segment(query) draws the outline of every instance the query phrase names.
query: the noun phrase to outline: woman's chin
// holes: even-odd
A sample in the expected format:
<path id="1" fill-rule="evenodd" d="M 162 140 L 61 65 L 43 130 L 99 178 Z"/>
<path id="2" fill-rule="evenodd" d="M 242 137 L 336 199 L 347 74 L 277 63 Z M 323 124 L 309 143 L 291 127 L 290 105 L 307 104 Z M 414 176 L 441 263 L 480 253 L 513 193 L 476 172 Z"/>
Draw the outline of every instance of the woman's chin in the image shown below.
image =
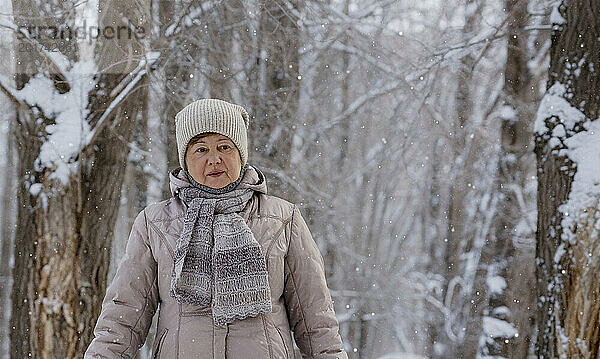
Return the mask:
<path id="1" fill-rule="evenodd" d="M 212 181 L 210 180 L 203 184 L 206 185 L 208 187 L 215 189 L 220 189 L 225 187 L 232 182 L 219 180 L 214 180 Z"/>
<path id="2" fill-rule="evenodd" d="M 234 180 L 233 180 L 228 176 L 224 173 L 222 175 L 216 178 L 213 178 L 209 176 L 206 176 L 205 179 L 204 183 L 201 182 L 201 184 L 214 189 L 219 189 L 223 188 L 232 183 L 238 180 L 239 176 Z"/>

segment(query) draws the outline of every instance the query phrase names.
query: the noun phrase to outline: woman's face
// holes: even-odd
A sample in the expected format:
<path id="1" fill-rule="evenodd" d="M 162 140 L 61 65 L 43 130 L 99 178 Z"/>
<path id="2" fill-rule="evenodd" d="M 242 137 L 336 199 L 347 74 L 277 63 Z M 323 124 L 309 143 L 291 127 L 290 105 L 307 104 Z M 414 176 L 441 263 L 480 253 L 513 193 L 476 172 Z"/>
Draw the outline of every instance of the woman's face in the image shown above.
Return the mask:
<path id="1" fill-rule="evenodd" d="M 209 134 L 197 139 L 193 139 L 188 145 L 185 157 L 186 165 L 190 174 L 198 183 L 215 189 L 222 188 L 236 181 L 239 177 L 241 169 L 241 158 L 238 150 L 231 139 L 221 134 Z"/>

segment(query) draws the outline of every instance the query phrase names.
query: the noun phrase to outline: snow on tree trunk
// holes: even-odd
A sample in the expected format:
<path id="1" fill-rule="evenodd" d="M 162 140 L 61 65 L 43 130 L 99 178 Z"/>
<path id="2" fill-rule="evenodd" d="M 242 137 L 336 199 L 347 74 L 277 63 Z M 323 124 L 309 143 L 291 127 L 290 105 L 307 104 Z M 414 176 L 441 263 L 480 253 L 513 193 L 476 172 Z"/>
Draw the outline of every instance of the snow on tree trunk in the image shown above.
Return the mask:
<path id="1" fill-rule="evenodd" d="M 598 272 L 600 268 L 599 210 L 600 190 L 600 79 L 598 72 L 600 65 L 600 20 L 600 0 L 570 0 L 562 2 L 552 13 L 553 28 L 549 79 L 546 93 L 538 110 L 535 126 L 535 134 L 538 175 L 538 211 L 536 261 L 538 296 L 537 324 L 539 329 L 536 350 L 538 358 L 598 358 L 600 345 L 600 305 Z"/>
<path id="2" fill-rule="evenodd" d="M 121 3 L 64 1 L 38 8 L 33 2 L 13 1 L 16 23 L 12 28 L 18 39 L 15 48 L 18 66 L 15 87 L 4 77 L 0 78 L 0 87 L 18 107 L 16 130 L 19 160 L 18 169 L 18 201 L 17 230 L 15 239 L 11 326 L 11 355 L 20 358 L 81 358 L 90 341 L 105 291 L 111 245 L 126 161 L 135 120 L 134 114 L 140 111 L 146 89 L 139 86 L 147 71 L 157 58 L 156 54 L 145 54 L 136 32 L 140 27 L 147 29 L 145 17 L 147 10 Z M 51 25 L 61 30 L 79 28 L 79 36 L 64 36 L 61 41 L 45 36 L 44 28 Z M 94 28 L 106 31 L 102 34 L 94 33 Z"/>

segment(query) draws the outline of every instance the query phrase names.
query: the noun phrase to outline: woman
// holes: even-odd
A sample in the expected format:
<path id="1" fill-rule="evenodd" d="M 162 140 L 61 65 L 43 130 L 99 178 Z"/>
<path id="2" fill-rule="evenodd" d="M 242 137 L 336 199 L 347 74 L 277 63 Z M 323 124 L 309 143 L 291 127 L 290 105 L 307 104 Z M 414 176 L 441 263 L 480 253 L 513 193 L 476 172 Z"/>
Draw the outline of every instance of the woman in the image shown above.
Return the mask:
<path id="1" fill-rule="evenodd" d="M 95 337 L 86 352 L 85 358 L 132 358 L 145 341 L 154 314 L 160 302 L 156 339 L 153 348 L 153 358 L 294 358 L 291 331 L 303 357 L 324 359 L 347 358 L 338 331 L 338 325 L 325 279 L 322 258 L 297 207 L 282 199 L 267 194 L 265 178 L 261 171 L 247 164 L 247 139 L 248 115 L 242 107 L 221 100 L 208 99 L 192 102 L 176 115 L 176 135 L 180 167 L 170 172 L 170 186 L 173 197 L 145 208 L 135 219 L 127 245 L 126 253 L 106 294 L 94 332 Z"/>

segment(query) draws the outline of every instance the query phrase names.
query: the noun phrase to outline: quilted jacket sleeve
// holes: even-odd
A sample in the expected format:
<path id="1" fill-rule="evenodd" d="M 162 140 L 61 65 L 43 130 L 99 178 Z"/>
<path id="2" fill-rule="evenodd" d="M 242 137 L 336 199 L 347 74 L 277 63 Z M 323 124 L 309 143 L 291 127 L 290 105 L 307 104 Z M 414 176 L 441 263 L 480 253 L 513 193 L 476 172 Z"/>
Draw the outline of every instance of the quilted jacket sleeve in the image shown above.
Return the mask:
<path id="1" fill-rule="evenodd" d="M 157 273 L 157 264 L 152 254 L 149 244 L 145 211 L 141 211 L 135 219 L 127 244 L 125 256 L 120 263 L 115 276 L 107 291 L 102 304 L 102 309 L 94 330 L 94 337 L 85 354 L 83 359 L 102 358 L 133 358 L 137 351 L 144 343 L 158 303 Z"/>
<path id="2" fill-rule="evenodd" d="M 327 359 L 347 359 L 347 355 L 343 348 L 343 344 L 339 334 L 339 327 L 333 308 L 333 303 L 326 282 L 322 257 L 298 208 L 294 206 L 288 251 L 285 261 L 285 284 L 284 295 L 290 323 L 297 344 L 304 358 Z"/>

